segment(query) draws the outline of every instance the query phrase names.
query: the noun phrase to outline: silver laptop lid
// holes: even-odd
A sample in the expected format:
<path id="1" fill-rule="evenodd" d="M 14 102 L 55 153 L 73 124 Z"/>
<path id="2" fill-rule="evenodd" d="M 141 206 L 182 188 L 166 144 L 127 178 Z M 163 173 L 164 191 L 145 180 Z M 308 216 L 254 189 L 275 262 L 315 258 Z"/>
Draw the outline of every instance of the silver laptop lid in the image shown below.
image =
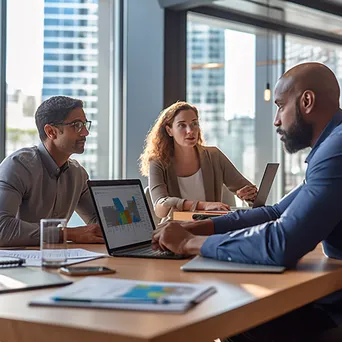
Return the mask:
<path id="1" fill-rule="evenodd" d="M 279 163 L 268 163 L 266 166 L 260 185 L 258 193 L 256 198 L 253 204 L 253 208 L 255 208 L 260 207 L 265 205 L 274 180 L 279 166 Z"/>
<path id="2" fill-rule="evenodd" d="M 181 266 L 181 270 L 185 271 L 206 272 L 233 272 L 256 273 L 281 273 L 285 271 L 285 267 L 280 266 L 253 264 L 238 263 L 226 261 L 221 261 L 213 259 L 198 256 L 193 259 L 187 263 Z"/>
<path id="3" fill-rule="evenodd" d="M 102 230 L 109 254 L 116 251 L 130 247 L 137 247 L 150 242 L 152 236 L 152 232 L 155 228 L 149 208 L 139 179 L 131 180 L 112 180 L 88 181 L 88 185 L 95 205 L 100 225 Z"/>

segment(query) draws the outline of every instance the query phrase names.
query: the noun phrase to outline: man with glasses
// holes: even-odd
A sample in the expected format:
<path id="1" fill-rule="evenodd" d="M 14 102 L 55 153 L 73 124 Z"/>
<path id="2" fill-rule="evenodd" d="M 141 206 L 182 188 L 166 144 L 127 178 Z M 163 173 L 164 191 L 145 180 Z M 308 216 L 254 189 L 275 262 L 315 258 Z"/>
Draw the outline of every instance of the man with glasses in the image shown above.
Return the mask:
<path id="1" fill-rule="evenodd" d="M 81 100 L 63 96 L 54 96 L 43 102 L 38 108 L 35 115 L 36 124 L 41 142 L 38 146 L 20 149 L 9 156 L 0 164 L 0 246 L 11 246 L 38 245 L 40 236 L 39 223 L 41 218 L 67 218 L 68 221 L 75 210 L 87 225 L 74 228 L 67 228 L 67 239 L 79 243 L 104 243 L 100 227 L 96 222 L 96 212 L 87 185 L 88 174 L 85 170 L 77 161 L 69 158 L 73 153 L 82 154 L 85 146 L 86 138 L 89 134 L 91 122 L 86 119 Z M 56 242 L 62 232 L 56 231 Z"/>

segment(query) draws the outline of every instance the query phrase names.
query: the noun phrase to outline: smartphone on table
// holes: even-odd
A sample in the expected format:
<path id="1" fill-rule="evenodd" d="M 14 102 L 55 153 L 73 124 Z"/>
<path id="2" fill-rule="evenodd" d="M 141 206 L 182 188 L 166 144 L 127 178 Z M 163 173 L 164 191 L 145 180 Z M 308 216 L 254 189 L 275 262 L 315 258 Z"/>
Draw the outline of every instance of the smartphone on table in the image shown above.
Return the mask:
<path id="1" fill-rule="evenodd" d="M 77 276 L 94 275 L 98 275 L 111 274 L 117 272 L 113 269 L 111 269 L 107 267 L 101 266 L 90 266 L 86 267 L 80 266 L 70 266 L 68 267 L 61 267 L 59 270 L 60 273 L 70 276 Z"/>
<path id="2" fill-rule="evenodd" d="M 215 217 L 223 216 L 220 214 L 193 214 L 192 217 L 192 219 L 196 221 L 199 220 L 203 220 Z"/>

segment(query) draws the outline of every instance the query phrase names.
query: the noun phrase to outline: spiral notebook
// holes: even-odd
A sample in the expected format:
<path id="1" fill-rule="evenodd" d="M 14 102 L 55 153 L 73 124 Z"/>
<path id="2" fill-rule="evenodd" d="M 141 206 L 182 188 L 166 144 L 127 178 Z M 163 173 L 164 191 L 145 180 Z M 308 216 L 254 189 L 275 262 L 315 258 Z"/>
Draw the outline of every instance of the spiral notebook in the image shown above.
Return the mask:
<path id="1" fill-rule="evenodd" d="M 0 257 L 0 268 L 4 268 L 15 267 L 22 266 L 22 265 L 25 261 L 24 259 L 13 257 Z"/>

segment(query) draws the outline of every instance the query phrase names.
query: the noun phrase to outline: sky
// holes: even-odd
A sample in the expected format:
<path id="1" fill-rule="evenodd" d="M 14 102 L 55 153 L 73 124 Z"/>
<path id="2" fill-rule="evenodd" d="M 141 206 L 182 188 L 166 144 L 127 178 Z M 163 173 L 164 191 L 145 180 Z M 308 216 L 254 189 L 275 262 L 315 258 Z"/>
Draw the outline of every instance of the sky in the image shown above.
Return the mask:
<path id="1" fill-rule="evenodd" d="M 226 29 L 225 32 L 225 119 L 227 120 L 241 116 L 250 116 L 252 119 L 255 115 L 255 75 L 256 71 L 255 60 L 255 35 L 253 34 Z"/>
<path id="2" fill-rule="evenodd" d="M 21 89 L 27 95 L 41 95 L 43 76 L 43 51 L 44 17 L 44 0 L 11 0 L 7 2 L 7 82 L 10 88 Z"/>

